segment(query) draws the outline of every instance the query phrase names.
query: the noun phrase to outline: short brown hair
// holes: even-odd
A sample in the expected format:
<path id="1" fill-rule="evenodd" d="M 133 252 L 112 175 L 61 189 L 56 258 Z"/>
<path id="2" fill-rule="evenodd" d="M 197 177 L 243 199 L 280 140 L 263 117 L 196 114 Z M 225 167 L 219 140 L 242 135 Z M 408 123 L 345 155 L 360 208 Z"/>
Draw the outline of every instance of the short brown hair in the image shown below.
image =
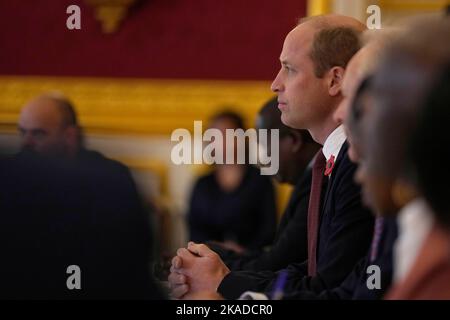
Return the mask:
<path id="1" fill-rule="evenodd" d="M 317 31 L 314 37 L 311 49 L 310 56 L 314 64 L 315 70 L 314 70 L 316 77 L 321 78 L 329 70 L 335 66 L 339 66 L 345 68 L 347 64 L 353 56 L 360 48 L 359 36 L 356 30 L 350 27 L 344 27 L 328 27 Z"/>

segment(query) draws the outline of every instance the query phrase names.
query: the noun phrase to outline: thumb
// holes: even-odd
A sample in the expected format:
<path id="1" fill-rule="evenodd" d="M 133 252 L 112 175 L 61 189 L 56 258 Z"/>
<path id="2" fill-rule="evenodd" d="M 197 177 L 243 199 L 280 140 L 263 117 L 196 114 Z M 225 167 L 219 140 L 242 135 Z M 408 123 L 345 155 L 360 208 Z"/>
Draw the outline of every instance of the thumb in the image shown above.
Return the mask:
<path id="1" fill-rule="evenodd" d="M 181 268 L 182 266 L 182 260 L 179 256 L 175 256 L 172 260 L 172 266 L 177 269 Z"/>
<path id="2" fill-rule="evenodd" d="M 188 250 L 193 253 L 201 257 L 211 256 L 212 255 L 216 253 L 209 248 L 209 247 L 204 244 L 196 244 L 192 242 L 191 241 L 188 245 Z"/>

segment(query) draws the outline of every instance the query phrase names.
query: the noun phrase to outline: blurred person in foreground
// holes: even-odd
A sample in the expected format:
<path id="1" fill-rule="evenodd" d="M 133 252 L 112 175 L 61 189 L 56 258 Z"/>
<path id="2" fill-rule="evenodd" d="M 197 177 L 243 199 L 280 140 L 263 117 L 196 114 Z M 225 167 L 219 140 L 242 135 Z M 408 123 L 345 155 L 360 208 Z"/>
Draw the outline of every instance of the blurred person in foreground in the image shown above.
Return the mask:
<path id="1" fill-rule="evenodd" d="M 116 161 L 110 160 L 95 152 L 86 150 L 81 143 L 81 133 L 73 106 L 66 98 L 58 94 L 49 93 L 40 96 L 27 103 L 21 113 L 18 126 L 22 137 L 22 151 L 16 156 L 2 160 L 0 173 L 2 182 L 0 191 L 2 220 L 1 243 L 5 259 L 1 266 L 3 278 L 0 296 L 5 298 L 24 299 L 128 299 L 133 298 L 146 299 L 163 297 L 150 275 L 153 245 L 151 226 L 128 169 Z M 69 289 L 69 266 L 78 266 L 81 273 L 78 289 Z"/>
<path id="2" fill-rule="evenodd" d="M 413 23 L 407 33 L 389 47 L 374 80 L 374 96 L 373 119 L 369 122 L 367 135 L 371 143 L 367 151 L 366 176 L 372 176 L 371 188 L 383 188 L 383 184 L 391 181 L 390 197 L 378 198 L 379 202 L 391 199 L 393 203 L 404 204 L 398 215 L 399 235 L 394 247 L 394 266 L 393 287 L 387 294 L 386 299 L 450 299 L 449 272 L 449 249 L 448 212 L 445 202 L 448 195 L 446 161 L 448 157 L 448 134 L 446 129 L 448 120 L 448 69 L 450 62 L 450 45 L 447 40 L 450 36 L 450 21 L 446 19 L 425 19 Z M 436 163 L 442 163 L 443 167 L 436 167 Z M 386 167 L 381 163 L 390 163 Z"/>

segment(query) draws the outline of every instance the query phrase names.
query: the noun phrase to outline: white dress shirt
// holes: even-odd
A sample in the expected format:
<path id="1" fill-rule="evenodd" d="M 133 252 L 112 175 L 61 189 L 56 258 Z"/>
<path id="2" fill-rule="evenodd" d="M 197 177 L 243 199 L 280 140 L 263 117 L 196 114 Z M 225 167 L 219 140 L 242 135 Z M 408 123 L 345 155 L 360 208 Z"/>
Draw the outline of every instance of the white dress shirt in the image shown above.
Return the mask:
<path id="1" fill-rule="evenodd" d="M 393 261 L 394 265 L 393 278 L 393 282 L 396 283 L 403 280 L 408 274 L 412 267 L 425 240 L 431 230 L 433 223 L 433 215 L 431 210 L 423 198 L 419 198 L 412 201 L 402 208 L 397 216 L 398 228 L 398 237 L 394 244 L 394 252 Z"/>
<path id="2" fill-rule="evenodd" d="M 327 161 L 331 158 L 332 154 L 334 156 L 336 160 L 341 149 L 347 138 L 345 132 L 344 127 L 345 126 L 341 125 L 335 129 L 327 138 L 324 143 L 322 150 L 323 153 Z"/>

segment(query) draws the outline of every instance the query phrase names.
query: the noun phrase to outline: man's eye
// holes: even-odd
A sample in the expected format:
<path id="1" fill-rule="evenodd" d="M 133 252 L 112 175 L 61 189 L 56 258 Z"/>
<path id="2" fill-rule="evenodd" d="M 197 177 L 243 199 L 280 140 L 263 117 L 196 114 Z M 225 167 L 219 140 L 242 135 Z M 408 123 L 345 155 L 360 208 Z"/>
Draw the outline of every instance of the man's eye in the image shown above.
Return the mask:
<path id="1" fill-rule="evenodd" d="M 287 66 L 285 66 L 285 70 L 290 73 L 294 72 L 294 71 L 291 67 Z"/>

